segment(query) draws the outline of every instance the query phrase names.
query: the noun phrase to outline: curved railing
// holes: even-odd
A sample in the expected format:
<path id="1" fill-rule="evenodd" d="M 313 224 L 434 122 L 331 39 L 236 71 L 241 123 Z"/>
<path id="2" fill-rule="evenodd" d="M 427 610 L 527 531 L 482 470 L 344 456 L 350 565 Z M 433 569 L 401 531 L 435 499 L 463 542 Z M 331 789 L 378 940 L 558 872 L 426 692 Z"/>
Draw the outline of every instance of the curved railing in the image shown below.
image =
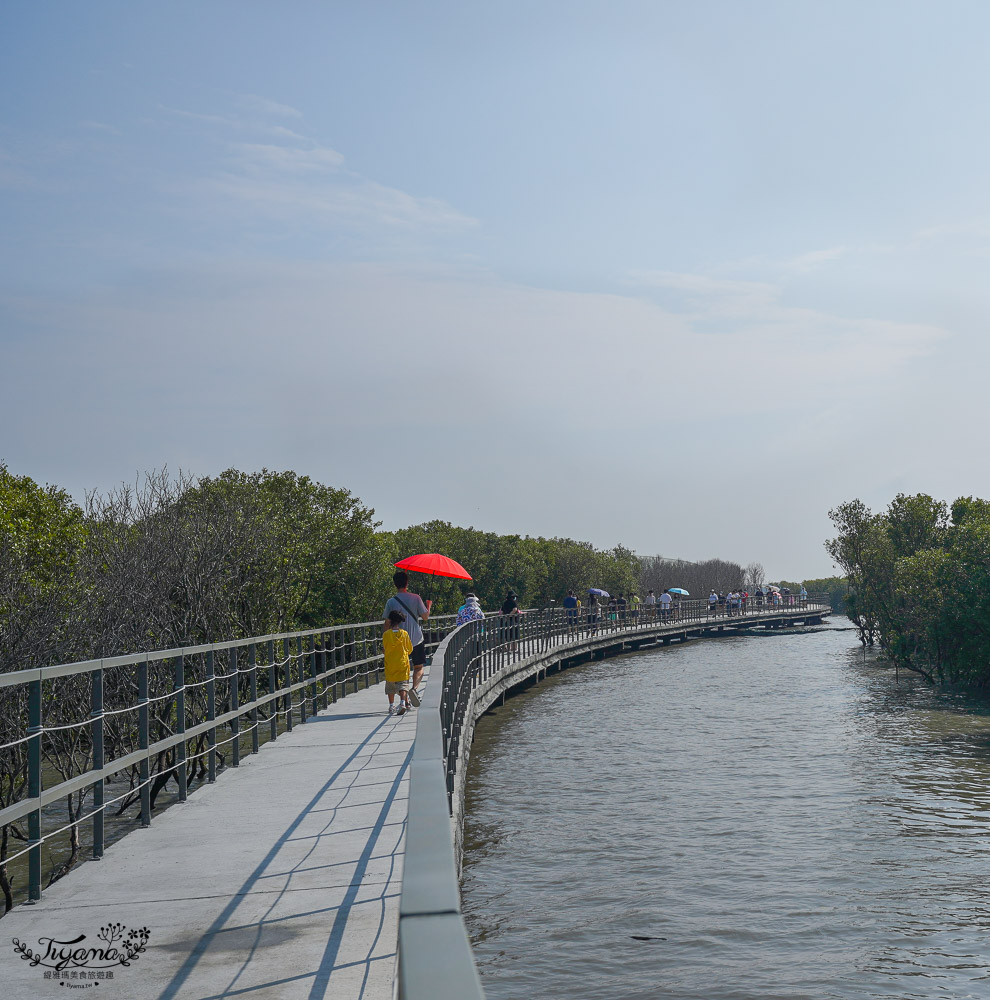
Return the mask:
<path id="1" fill-rule="evenodd" d="M 0 674 L 0 828 L 17 847 L 0 862 L 9 866 L 27 865 L 27 896 L 40 900 L 44 876 L 42 845 L 62 837 L 64 852 L 82 853 L 81 828 L 91 831 L 91 857 L 100 858 L 105 851 L 108 811 L 136 805 L 142 826 L 151 825 L 154 795 L 173 782 L 179 802 L 185 800 L 190 780 L 212 782 L 225 766 L 238 766 L 241 758 L 359 687 L 378 682 L 383 667 L 382 622 L 376 621 L 113 657 Z M 428 648 L 433 650 L 456 623 L 453 615 L 431 618 L 423 627 Z"/>
<path id="2" fill-rule="evenodd" d="M 150 825 L 155 795 L 173 781 L 178 801 L 185 800 L 190 780 L 213 782 L 221 771 L 349 693 L 379 680 L 383 669 L 382 622 L 376 621 L 121 656 L 0 674 L 0 828 L 22 845 L 0 861 L 7 866 L 27 863 L 28 899 L 40 899 L 44 875 L 42 846 L 63 837 L 76 853 L 90 845 L 95 859 L 105 852 L 108 810 L 137 805 L 142 825 Z M 672 609 L 548 608 L 505 617 L 493 616 L 456 629 L 454 616 L 433 617 L 423 625 L 427 647 L 436 653 L 418 719 L 411 769 L 405 869 L 400 907 L 399 991 L 410 1000 L 482 996 L 461 914 L 458 881 L 459 858 L 450 814 L 457 810 L 478 693 L 534 662 L 665 634 L 788 618 L 829 611 L 827 597 L 813 595 L 808 601 L 740 609 L 738 615 L 700 601 L 680 601 Z M 81 844 L 82 828 L 90 830 L 91 845 Z"/>
<path id="3" fill-rule="evenodd" d="M 475 719 L 476 695 L 484 690 L 490 698 L 499 679 L 535 668 L 585 652 L 675 636 L 757 624 L 774 624 L 819 617 L 831 611 L 827 594 L 771 603 L 748 600 L 749 607 L 730 608 L 701 601 L 681 600 L 670 608 L 548 608 L 511 616 L 496 616 L 468 623 L 447 635 L 437 648 L 419 715 L 411 768 L 404 871 L 400 904 L 398 989 L 400 1000 L 483 1000 L 483 993 L 461 912 L 459 885 L 459 789 L 463 788 L 463 775 Z"/>

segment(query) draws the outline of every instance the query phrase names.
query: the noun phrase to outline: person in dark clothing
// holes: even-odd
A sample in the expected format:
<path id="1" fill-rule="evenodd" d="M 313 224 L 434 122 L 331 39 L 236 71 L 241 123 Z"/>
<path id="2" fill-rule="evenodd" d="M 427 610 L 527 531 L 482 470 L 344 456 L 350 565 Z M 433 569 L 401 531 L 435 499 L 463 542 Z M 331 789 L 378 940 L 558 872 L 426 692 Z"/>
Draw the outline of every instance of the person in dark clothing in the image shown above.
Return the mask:
<path id="1" fill-rule="evenodd" d="M 599 603 L 597 595 L 593 594 L 589 594 L 588 598 L 587 617 L 587 622 L 590 634 L 597 635 L 599 615 Z"/>
<path id="2" fill-rule="evenodd" d="M 520 613 L 518 606 L 518 597 L 513 591 L 509 590 L 499 612 L 503 617 L 503 642 L 507 642 L 509 651 L 516 651 L 520 631 L 518 623 L 518 617 Z"/>
<path id="3" fill-rule="evenodd" d="M 573 590 L 569 590 L 563 601 L 568 629 L 569 632 L 573 631 L 577 623 L 578 611 L 577 613 L 578 601 Z"/>

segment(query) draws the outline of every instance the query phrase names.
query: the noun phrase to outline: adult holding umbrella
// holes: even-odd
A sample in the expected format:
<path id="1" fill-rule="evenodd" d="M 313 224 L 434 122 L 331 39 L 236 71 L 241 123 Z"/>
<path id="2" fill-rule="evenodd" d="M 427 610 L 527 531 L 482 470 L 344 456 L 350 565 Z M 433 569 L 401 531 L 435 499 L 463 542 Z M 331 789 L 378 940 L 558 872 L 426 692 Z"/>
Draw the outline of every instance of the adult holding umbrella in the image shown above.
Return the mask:
<path id="1" fill-rule="evenodd" d="M 599 599 L 607 599 L 611 596 L 608 592 L 600 588 L 588 588 L 588 599 L 587 622 L 591 635 L 597 635 L 599 616 L 598 612 Z"/>
<path id="2" fill-rule="evenodd" d="M 668 588 L 668 592 L 673 595 L 673 605 L 674 617 L 678 619 L 681 617 L 682 613 L 680 602 L 682 598 L 690 596 L 688 590 L 678 587 Z"/>
<path id="3" fill-rule="evenodd" d="M 408 592 L 408 570 L 432 575 L 468 580 L 472 579 L 465 569 L 457 562 L 438 553 L 409 556 L 395 564 L 396 572 L 392 575 L 397 593 L 387 601 L 384 611 L 384 627 L 389 628 L 389 613 L 396 610 L 405 617 L 404 626 L 409 635 L 413 648 L 410 659 L 413 673 L 413 683 L 409 698 L 416 708 L 420 702 L 418 688 L 421 682 L 425 666 L 425 638 L 420 622 L 429 620 L 432 600 L 425 601 L 417 594 Z"/>

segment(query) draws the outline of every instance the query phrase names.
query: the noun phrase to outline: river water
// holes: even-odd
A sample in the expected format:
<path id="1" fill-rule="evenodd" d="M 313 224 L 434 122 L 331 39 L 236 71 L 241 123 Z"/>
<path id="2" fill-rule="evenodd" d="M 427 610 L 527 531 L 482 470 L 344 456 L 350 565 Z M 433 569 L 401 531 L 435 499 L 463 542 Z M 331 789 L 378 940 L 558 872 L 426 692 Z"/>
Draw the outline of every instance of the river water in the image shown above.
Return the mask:
<path id="1" fill-rule="evenodd" d="M 467 922 L 488 1000 L 535 998 L 631 1000 L 660 997 L 724 1000 L 855 998 L 990 998 L 990 705 L 935 692 L 863 654 L 853 631 L 833 630 L 699 641 L 580 666 L 521 694 L 479 721 L 467 789 L 463 897 Z"/>

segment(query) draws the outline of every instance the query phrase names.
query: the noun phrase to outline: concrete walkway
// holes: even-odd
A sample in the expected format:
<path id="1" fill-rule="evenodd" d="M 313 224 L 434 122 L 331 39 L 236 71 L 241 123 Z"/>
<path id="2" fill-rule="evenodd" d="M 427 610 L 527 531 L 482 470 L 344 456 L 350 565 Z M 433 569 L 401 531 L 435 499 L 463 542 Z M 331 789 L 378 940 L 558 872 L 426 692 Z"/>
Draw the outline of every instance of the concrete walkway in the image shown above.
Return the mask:
<path id="1" fill-rule="evenodd" d="M 222 773 L 214 785 L 202 788 L 154 818 L 150 828 L 132 832 L 108 850 L 102 862 L 87 862 L 45 892 L 41 904 L 17 907 L 0 922 L 0 995 L 5 1000 L 33 1000 L 85 987 L 88 996 L 137 1000 L 210 1000 L 235 996 L 258 1000 L 392 1000 L 409 766 L 417 714 L 388 718 L 383 684 L 354 694 Z M 151 932 L 146 951 L 126 967 L 115 967 L 112 979 L 82 968 L 77 978 L 52 979 L 50 971 L 22 959 L 11 943 L 12 937 L 43 954 L 49 937 L 66 942 L 87 935 L 76 948 L 100 945 L 99 930 L 114 923 Z"/>

